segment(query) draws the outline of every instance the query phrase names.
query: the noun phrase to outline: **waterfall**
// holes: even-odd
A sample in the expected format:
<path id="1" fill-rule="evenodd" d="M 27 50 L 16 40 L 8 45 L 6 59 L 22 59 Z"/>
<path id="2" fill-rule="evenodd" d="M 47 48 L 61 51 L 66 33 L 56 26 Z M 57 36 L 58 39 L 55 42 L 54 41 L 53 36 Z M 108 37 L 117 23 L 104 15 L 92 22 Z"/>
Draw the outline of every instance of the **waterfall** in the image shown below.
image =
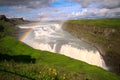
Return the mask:
<path id="1" fill-rule="evenodd" d="M 107 68 L 103 59 L 98 50 L 94 47 L 83 41 L 82 41 L 71 35 L 67 32 L 62 30 L 61 26 L 63 25 L 61 23 L 51 22 L 45 22 L 47 23 L 42 23 L 38 25 L 34 28 L 33 29 L 29 35 L 27 36 L 26 37 L 23 41 L 25 43 L 36 49 L 44 50 L 53 52 L 65 55 L 66 56 L 79 60 L 86 62 L 90 64 L 95 65 L 101 67 L 105 69 L 107 69 Z M 28 25 L 30 26 L 26 26 L 26 28 L 32 26 Z M 18 26 L 21 28 L 23 28 L 23 26 Z M 25 29 L 25 26 L 24 27 Z"/>

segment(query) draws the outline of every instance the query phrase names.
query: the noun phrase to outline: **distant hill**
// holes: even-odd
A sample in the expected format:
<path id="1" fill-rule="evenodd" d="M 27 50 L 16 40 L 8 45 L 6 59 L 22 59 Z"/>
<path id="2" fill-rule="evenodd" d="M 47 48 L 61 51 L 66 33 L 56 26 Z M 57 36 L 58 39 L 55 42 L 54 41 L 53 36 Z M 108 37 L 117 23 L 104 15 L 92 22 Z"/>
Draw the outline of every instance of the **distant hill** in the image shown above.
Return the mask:
<path id="1" fill-rule="evenodd" d="M 8 18 L 4 15 L 0 15 L 0 20 L 4 21 L 9 22 L 15 25 L 18 24 L 25 24 L 30 22 L 31 21 L 25 20 L 22 18 Z"/>
<path id="2" fill-rule="evenodd" d="M 14 26 L 21 24 L 26 24 L 31 22 L 32 21 L 25 20 L 22 18 L 8 18 L 4 15 L 0 15 L 0 38 L 8 35 L 11 36 L 15 35 L 13 36 L 15 36 L 17 31 L 20 29 Z"/>

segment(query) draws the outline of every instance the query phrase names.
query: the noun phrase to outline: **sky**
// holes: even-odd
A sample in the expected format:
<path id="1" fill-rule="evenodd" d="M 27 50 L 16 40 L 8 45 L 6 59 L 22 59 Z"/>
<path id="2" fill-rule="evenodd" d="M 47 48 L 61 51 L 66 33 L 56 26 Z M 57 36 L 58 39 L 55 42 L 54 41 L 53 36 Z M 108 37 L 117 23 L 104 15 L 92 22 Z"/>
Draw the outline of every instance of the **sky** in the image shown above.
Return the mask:
<path id="1" fill-rule="evenodd" d="M 15 17 L 23 17 L 24 19 L 31 20 L 62 20 L 77 19 L 81 19 L 98 18 L 120 18 L 120 0 L 0 0 L 0 15 L 5 15 L 10 18 Z"/>

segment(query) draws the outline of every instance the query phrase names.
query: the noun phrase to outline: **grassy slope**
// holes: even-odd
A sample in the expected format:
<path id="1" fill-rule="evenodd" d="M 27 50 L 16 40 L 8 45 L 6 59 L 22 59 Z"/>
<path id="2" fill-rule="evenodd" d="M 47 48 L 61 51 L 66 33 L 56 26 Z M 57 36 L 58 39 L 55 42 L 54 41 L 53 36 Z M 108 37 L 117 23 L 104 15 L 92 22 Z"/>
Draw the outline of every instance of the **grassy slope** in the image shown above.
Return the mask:
<path id="1" fill-rule="evenodd" d="M 11 37 L 6 37 L 0 40 L 0 42 L 1 46 L 0 44 L 0 53 L 4 54 L 8 54 L 10 56 L 22 55 L 27 56 L 27 55 L 31 57 L 29 58 L 35 59 L 35 64 L 31 64 L 29 63 L 27 68 L 29 68 L 30 65 L 34 66 L 34 65 L 38 66 L 36 65 L 45 65 L 54 66 L 55 68 L 61 70 L 59 69 L 63 69 L 65 70 L 74 72 L 79 73 L 79 79 L 88 78 L 88 79 L 97 80 L 119 80 L 120 78 L 120 77 L 117 76 L 109 72 L 103 70 L 103 69 L 93 66 L 92 66 L 80 61 L 72 59 L 63 55 L 50 53 L 51 52 L 36 50 L 28 46 L 23 43 L 22 43 Z M 2 61 L 2 65 L 0 65 L 1 68 L 6 68 L 2 66 L 6 66 L 7 65 L 3 62 Z M 13 68 L 16 66 L 14 64 L 14 67 L 11 67 L 7 66 L 10 69 L 10 67 L 13 71 L 15 69 L 15 70 L 18 68 Z M 36 71 L 36 76 L 38 76 L 37 72 Z M 20 69 L 19 67 L 20 71 L 22 67 L 23 69 L 23 65 Z M 18 73 L 20 72 L 19 70 L 15 73 L 19 72 Z M 24 59 L 25 58 L 21 59 L 24 60 Z M 6 64 L 11 64 L 9 63 L 8 63 Z"/>
<path id="2" fill-rule="evenodd" d="M 32 79 L 41 80 L 79 80 L 120 80 L 120 77 L 119 77 L 112 73 L 106 71 L 102 69 L 95 66 L 92 66 L 88 64 L 81 61 L 75 60 L 71 58 L 67 57 L 63 55 L 58 54 L 45 51 L 38 50 L 34 49 L 19 41 L 18 41 L 12 37 L 8 37 L 10 36 L 7 34 L 5 34 L 5 36 L 1 38 L 0 39 L 0 79 L 3 80 L 21 80 L 19 79 L 26 80 Z M 8 28 L 6 28 L 14 31 L 15 30 L 11 28 L 11 23 L 9 24 L 5 22 L 1 22 L 2 26 L 6 27 L 10 27 Z M 3 31 L 5 32 L 0 32 L 2 34 L 6 32 L 6 30 Z M 8 33 L 11 35 L 12 33 L 13 32 Z M 5 26 L 3 25 L 4 23 L 5 25 Z"/>
<path id="3" fill-rule="evenodd" d="M 119 39 L 120 33 L 120 19 L 118 18 L 112 19 L 112 18 L 110 19 L 103 19 L 87 20 L 72 20 L 65 23 L 63 29 L 69 32 L 73 35 L 90 43 L 91 43 L 98 48 L 101 52 L 105 61 L 106 61 L 106 63 L 111 69 L 111 71 L 116 72 L 118 74 L 120 74 L 120 64 L 119 66 L 120 62 L 119 63 L 120 59 L 120 37 Z"/>
<path id="4" fill-rule="evenodd" d="M 75 23 L 83 25 L 87 25 L 92 26 L 90 25 L 94 26 L 103 27 L 108 27 L 119 28 L 120 24 L 119 22 L 120 20 L 119 18 L 108 18 L 110 19 L 106 18 L 108 19 L 95 19 L 81 20 L 72 20 L 68 22 L 73 23 L 77 24 Z"/>
<path id="5" fill-rule="evenodd" d="M 2 28 L 1 28 L 0 29 L 0 38 L 6 36 L 7 35 L 12 36 L 15 29 L 16 28 L 13 28 L 14 25 L 12 23 L 4 21 L 5 20 L 0 20 L 0 27 L 1 27 L 2 27 Z M 3 32 L 2 29 L 3 28 Z"/>

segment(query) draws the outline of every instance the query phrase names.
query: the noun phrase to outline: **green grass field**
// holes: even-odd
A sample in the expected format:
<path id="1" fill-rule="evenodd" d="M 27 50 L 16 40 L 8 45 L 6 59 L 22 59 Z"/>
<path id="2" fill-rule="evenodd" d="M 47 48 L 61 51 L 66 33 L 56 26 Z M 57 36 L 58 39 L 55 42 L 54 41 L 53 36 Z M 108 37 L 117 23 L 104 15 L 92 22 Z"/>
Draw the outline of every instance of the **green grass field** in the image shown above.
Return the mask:
<path id="1" fill-rule="evenodd" d="M 77 24 L 91 26 L 96 26 L 103 27 L 107 27 L 120 28 L 120 19 L 118 18 L 108 18 L 110 19 L 107 18 L 105 19 L 90 19 L 86 20 L 88 19 L 82 20 L 70 20 L 69 23 L 73 24 Z"/>

